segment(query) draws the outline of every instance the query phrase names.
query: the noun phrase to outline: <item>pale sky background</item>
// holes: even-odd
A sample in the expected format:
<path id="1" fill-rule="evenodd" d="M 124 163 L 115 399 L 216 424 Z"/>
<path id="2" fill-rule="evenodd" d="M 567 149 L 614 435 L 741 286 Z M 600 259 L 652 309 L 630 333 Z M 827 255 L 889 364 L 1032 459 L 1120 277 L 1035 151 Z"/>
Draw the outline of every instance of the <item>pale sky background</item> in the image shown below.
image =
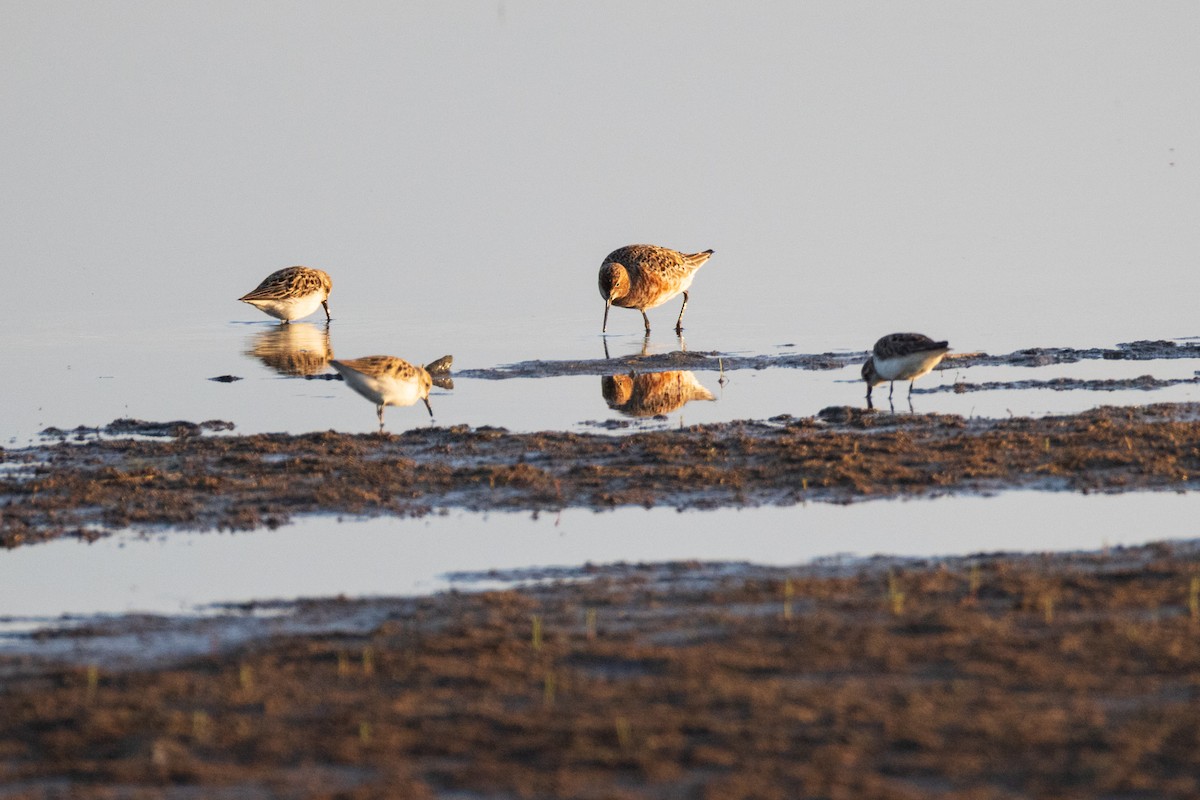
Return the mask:
<path id="1" fill-rule="evenodd" d="M 1106 345 L 1129 337 L 1200 335 L 1195 303 L 1200 242 L 1200 4 L 1193 2 L 503 2 L 309 3 L 0 2 L 0 247 L 10 312 L 21 325 L 160 326 L 258 318 L 233 300 L 274 269 L 300 262 L 334 274 L 333 309 L 340 320 L 384 319 L 413 335 L 431 326 L 472 339 L 593 334 L 602 311 L 594 275 L 605 253 L 640 240 L 717 253 L 694 285 L 688 319 L 708 350 L 737 342 L 798 342 L 807 349 L 866 348 L 881 333 L 912 328 L 992 351 L 1033 344 Z M 639 315 L 626 311 L 618 329 L 635 331 Z"/>

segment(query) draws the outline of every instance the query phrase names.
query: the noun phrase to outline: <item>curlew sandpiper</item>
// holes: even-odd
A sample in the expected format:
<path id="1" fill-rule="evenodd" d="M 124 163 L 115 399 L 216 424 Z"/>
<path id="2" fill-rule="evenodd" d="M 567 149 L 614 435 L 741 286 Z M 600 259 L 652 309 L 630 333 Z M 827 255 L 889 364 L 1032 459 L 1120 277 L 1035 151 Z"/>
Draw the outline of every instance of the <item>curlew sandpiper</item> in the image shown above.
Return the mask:
<path id="1" fill-rule="evenodd" d="M 632 245 L 616 249 L 606 257 L 599 272 L 599 290 L 606 303 L 602 332 L 606 331 L 608 311 L 612 305 L 638 309 L 642 314 L 647 334 L 651 330 L 646 310 L 661 305 L 682 292 L 684 298 L 675 328 L 677 333 L 682 331 L 682 317 L 688 301 L 688 292 L 696 271 L 714 253 L 711 249 L 699 253 L 687 254 L 655 245 Z"/>

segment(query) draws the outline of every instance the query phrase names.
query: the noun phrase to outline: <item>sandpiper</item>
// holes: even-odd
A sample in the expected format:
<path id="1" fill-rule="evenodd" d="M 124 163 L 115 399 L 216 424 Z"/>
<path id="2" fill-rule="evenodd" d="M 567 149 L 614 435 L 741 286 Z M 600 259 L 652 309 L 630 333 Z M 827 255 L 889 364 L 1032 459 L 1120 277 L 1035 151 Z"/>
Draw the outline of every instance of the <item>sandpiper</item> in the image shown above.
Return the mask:
<path id="1" fill-rule="evenodd" d="M 383 430 L 383 413 L 385 405 L 402 406 L 414 405 L 419 399 L 423 401 L 431 417 L 433 412 L 428 397 L 432 385 L 437 381 L 430 373 L 444 375 L 449 372 L 452 361 L 452 356 L 445 356 L 423 367 L 413 365 L 399 358 L 391 356 L 370 356 L 346 361 L 332 360 L 330 364 L 354 391 L 376 404 L 380 430 Z"/>
<path id="2" fill-rule="evenodd" d="M 274 271 L 252 291 L 238 299 L 254 306 L 265 313 L 286 323 L 308 316 L 320 306 L 325 310 L 327 321 L 331 319 L 327 302 L 332 286 L 330 276 L 322 270 L 301 266 L 295 266 Z"/>
<path id="3" fill-rule="evenodd" d="M 891 399 L 895 380 L 910 380 L 909 395 L 912 391 L 912 384 L 916 379 L 929 373 L 943 358 L 949 350 L 948 341 L 937 342 L 922 334 L 916 333 L 893 333 L 879 339 L 875 344 L 871 355 L 862 366 L 862 378 L 867 384 L 867 399 L 870 404 L 873 386 L 886 381 L 890 382 L 889 399 Z"/>
<path id="4" fill-rule="evenodd" d="M 684 298 L 675 328 L 677 333 L 682 331 L 682 317 L 688 301 L 688 292 L 696 271 L 714 253 L 711 249 L 699 253 L 687 254 L 655 245 L 631 245 L 615 250 L 605 258 L 599 273 L 599 290 L 606 303 L 602 332 L 606 332 L 608 310 L 613 305 L 636 309 L 642 312 L 646 333 L 651 329 L 646 310 L 661 305 L 681 292 Z"/>

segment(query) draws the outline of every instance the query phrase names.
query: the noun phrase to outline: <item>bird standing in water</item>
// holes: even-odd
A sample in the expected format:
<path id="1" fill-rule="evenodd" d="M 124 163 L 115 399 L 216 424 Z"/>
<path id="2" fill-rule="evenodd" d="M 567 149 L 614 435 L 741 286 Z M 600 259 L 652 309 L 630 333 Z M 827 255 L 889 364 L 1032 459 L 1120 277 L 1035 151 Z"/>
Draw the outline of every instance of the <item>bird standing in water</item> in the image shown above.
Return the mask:
<path id="1" fill-rule="evenodd" d="M 408 406 L 422 400 L 432 418 L 433 413 L 428 398 L 431 387 L 435 384 L 452 387 L 453 383 L 446 379 L 452 363 L 452 356 L 445 356 L 423 367 L 411 364 L 397 357 L 383 355 L 365 357 L 346 361 L 332 360 L 330 364 L 353 390 L 375 404 L 381 433 L 384 425 L 383 414 L 385 405 Z"/>
<path id="2" fill-rule="evenodd" d="M 677 334 L 682 332 L 682 317 L 688 301 L 688 292 L 696 271 L 708 260 L 714 250 L 688 254 L 655 245 L 632 245 L 616 249 L 606 257 L 599 272 L 599 290 L 606 303 L 602 332 L 606 332 L 608 310 L 613 305 L 640 310 L 643 316 L 646 333 L 651 332 L 646 310 L 661 305 L 682 292 L 684 298 L 675 328 Z"/>
<path id="3" fill-rule="evenodd" d="M 913 382 L 918 378 L 927 374 L 940 362 L 949 350 L 947 341 L 936 342 L 923 334 L 915 333 L 893 333 L 879 339 L 875 344 L 871 355 L 863 365 L 861 373 L 862 378 L 867 384 L 867 400 L 870 405 L 873 386 L 886 381 L 890 382 L 889 401 L 892 397 L 895 380 L 910 380 L 909 395 L 911 396 Z"/>
<path id="4" fill-rule="evenodd" d="M 313 313 L 319 306 L 324 307 L 328 322 L 331 318 L 327 302 L 331 289 L 332 283 L 329 275 L 322 270 L 301 266 L 294 266 L 276 271 L 263 280 L 254 290 L 238 299 L 250 304 L 267 314 L 281 320 L 285 324 Z"/>

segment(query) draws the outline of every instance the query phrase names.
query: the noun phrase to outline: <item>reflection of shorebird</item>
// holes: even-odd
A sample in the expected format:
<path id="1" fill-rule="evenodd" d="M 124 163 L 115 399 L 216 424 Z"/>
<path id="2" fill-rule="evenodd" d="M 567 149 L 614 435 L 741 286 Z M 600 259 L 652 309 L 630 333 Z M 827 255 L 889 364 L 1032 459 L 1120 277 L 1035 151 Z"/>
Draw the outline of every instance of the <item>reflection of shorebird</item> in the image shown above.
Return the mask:
<path id="1" fill-rule="evenodd" d="M 664 372 L 620 375 L 602 377 L 602 394 L 609 407 L 629 417 L 642 417 L 666 414 L 680 408 L 692 400 L 716 400 L 710 391 L 698 382 L 691 371 L 668 371 Z"/>
<path id="2" fill-rule="evenodd" d="M 895 380 L 910 380 L 909 393 L 911 397 L 913 381 L 931 371 L 943 358 L 949 350 L 947 341 L 936 342 L 923 334 L 915 333 L 895 333 L 883 337 L 876 342 L 871 355 L 863 365 L 861 373 L 863 379 L 867 384 L 867 400 L 870 405 L 873 386 L 886 381 L 890 383 L 889 400 L 891 399 Z"/>
<path id="3" fill-rule="evenodd" d="M 413 365 L 401 359 L 390 356 L 371 356 L 345 361 L 332 360 L 330 364 L 354 391 L 376 404 L 381 432 L 383 428 L 383 410 L 386 405 L 409 406 L 422 399 L 432 418 L 432 412 L 428 397 L 432 384 L 453 388 L 448 376 L 453 357 L 447 355 L 423 367 Z"/>
<path id="4" fill-rule="evenodd" d="M 660 305 L 682 292 L 684 298 L 675 328 L 678 333 L 682 330 L 682 317 L 688 301 L 688 292 L 696 271 L 713 254 L 712 250 L 689 254 L 654 245 L 631 245 L 617 249 L 606 257 L 599 272 L 599 290 L 606 303 L 602 332 L 606 331 L 608 311 L 612 305 L 636 309 L 642 312 L 646 332 L 651 330 L 646 310 Z"/>
<path id="5" fill-rule="evenodd" d="M 253 338 L 253 345 L 245 354 L 259 359 L 262 363 L 283 375 L 292 376 L 308 376 L 322 373 L 333 356 L 328 329 L 325 325 L 319 328 L 311 324 L 303 323 L 275 326 L 259 332 Z"/>
<path id="6" fill-rule="evenodd" d="M 324 307 L 327 319 L 331 319 L 327 302 L 331 289 L 331 280 L 328 274 L 321 270 L 302 266 L 295 266 L 276 271 L 263 280 L 254 290 L 238 299 L 254 306 L 265 313 L 286 323 L 310 315 L 320 306 Z"/>
<path id="7" fill-rule="evenodd" d="M 648 331 L 642 341 L 638 355 L 645 357 L 650 353 L 650 349 L 651 339 Z M 687 352 L 686 342 L 681 332 L 677 332 L 677 343 L 679 352 Z M 609 347 L 608 337 L 602 337 L 605 359 L 611 359 Z"/>

